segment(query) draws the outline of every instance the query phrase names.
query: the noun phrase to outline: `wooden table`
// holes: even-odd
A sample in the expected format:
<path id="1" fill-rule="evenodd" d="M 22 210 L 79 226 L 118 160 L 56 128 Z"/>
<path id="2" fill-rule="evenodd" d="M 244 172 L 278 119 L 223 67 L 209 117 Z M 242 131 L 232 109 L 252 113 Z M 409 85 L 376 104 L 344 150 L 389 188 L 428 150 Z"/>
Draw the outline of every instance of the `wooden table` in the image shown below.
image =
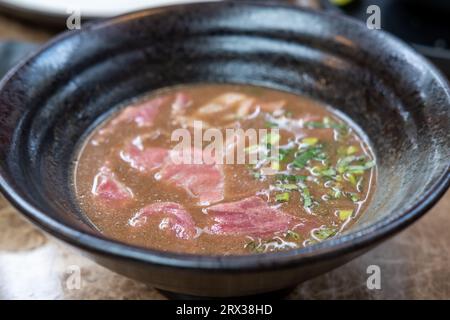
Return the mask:
<path id="1" fill-rule="evenodd" d="M 450 191 L 424 218 L 405 231 L 363 256 L 333 271 L 299 285 L 287 298 L 294 299 L 410 299 L 450 299 Z M 123 277 L 103 268 L 74 252 L 62 243 L 48 237 L 24 219 L 0 195 L 0 299 L 165 299 L 157 291 L 145 285 Z M 8 18 L 0 15 L 0 40 L 12 39 L 39 42 L 47 40 L 54 32 Z M 367 267 L 371 265 L 378 265 L 381 269 L 381 290 L 368 290 L 366 283 L 368 277 Z M 73 270 L 81 270 L 81 284 L 79 288 L 70 285 L 70 276 Z"/>

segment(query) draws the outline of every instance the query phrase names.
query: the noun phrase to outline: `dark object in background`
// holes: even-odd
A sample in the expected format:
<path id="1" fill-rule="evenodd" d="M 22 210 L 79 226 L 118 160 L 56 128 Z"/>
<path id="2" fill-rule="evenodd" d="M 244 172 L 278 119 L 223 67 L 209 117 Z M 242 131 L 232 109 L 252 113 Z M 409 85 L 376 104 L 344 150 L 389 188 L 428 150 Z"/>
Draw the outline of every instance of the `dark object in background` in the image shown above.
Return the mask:
<path id="1" fill-rule="evenodd" d="M 422 54 L 428 58 L 434 63 L 450 78 L 450 1 L 446 0 L 436 0 L 432 1 L 426 0 L 359 0 L 348 6 L 342 8 L 342 12 L 359 19 L 366 21 L 368 16 L 366 10 L 369 5 L 378 5 L 381 10 L 381 15 L 382 29 L 391 33 L 406 41 Z"/>
<path id="2" fill-rule="evenodd" d="M 366 8 L 370 5 L 375 4 L 380 6 L 382 14 L 382 25 L 383 29 L 392 33 L 411 44 L 414 48 L 427 57 L 450 77 L 450 18 L 450 1 L 446 0 L 354 0 L 354 2 L 339 9 L 330 4 L 329 0 L 252 0 L 256 2 L 266 3 L 270 2 L 285 3 L 329 11 L 343 12 L 359 19 L 367 20 Z M 32 22 L 46 25 L 59 30 L 65 30 L 67 16 L 65 12 L 58 14 L 33 10 L 17 6 L 13 6 L 9 3 L 4 3 L 0 0 L 0 11 Z M 98 18 L 82 15 L 82 20 L 87 21 Z"/>
<path id="3" fill-rule="evenodd" d="M 406 5 L 412 5 L 418 7 L 427 8 L 425 9 L 442 10 L 447 11 L 447 13 L 450 12 L 450 1 L 446 0 L 400 0 Z"/>
<path id="4" fill-rule="evenodd" d="M 77 247 L 99 263 L 115 271 L 168 291 L 207 296 L 237 296 L 268 292 L 287 288 L 348 262 L 409 225 L 425 213 L 447 191 L 450 181 L 449 171 L 450 89 L 441 74 L 419 55 L 396 39 L 381 31 L 373 32 L 361 24 L 341 16 L 289 7 L 224 2 L 217 4 L 188 5 L 147 11 L 86 27 L 82 31 L 63 35 L 45 47 L 3 81 L 0 94 L 0 185 L 7 198 L 27 217 L 49 233 Z M 82 138 L 96 122 L 125 100 L 155 89 L 177 84 L 200 82 L 232 82 L 257 84 L 304 94 L 334 106 L 350 116 L 369 136 L 378 161 L 378 185 L 371 206 L 349 233 L 331 240 L 299 250 L 241 257 L 201 256 L 168 253 L 126 245 L 103 237 L 91 227 L 74 200 L 71 182 L 73 161 Z"/>

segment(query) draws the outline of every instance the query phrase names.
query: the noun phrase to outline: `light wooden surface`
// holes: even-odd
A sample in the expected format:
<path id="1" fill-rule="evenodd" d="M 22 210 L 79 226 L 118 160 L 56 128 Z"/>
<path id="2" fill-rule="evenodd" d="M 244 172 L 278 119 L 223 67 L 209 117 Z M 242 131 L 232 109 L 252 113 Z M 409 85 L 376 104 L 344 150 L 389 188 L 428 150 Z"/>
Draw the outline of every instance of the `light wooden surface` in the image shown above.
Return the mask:
<path id="1" fill-rule="evenodd" d="M 300 285 L 288 298 L 295 299 L 340 299 L 344 298 L 359 299 L 363 298 L 370 299 L 388 298 L 393 299 L 413 298 L 420 299 L 450 299 L 450 191 L 424 218 L 405 231 L 363 256 L 354 260 L 346 265 Z M 50 239 L 28 222 L 0 196 L 0 299 L 164 299 L 157 291 L 147 286 L 111 272 L 81 256 L 56 240 Z M 38 42 L 46 41 L 54 32 L 9 18 L 0 15 L 0 40 L 11 39 Z M 378 265 L 381 270 L 381 290 L 369 290 L 366 285 L 367 275 L 366 270 L 369 265 Z M 74 270 L 80 270 L 81 287 L 73 286 L 71 279 Z"/>

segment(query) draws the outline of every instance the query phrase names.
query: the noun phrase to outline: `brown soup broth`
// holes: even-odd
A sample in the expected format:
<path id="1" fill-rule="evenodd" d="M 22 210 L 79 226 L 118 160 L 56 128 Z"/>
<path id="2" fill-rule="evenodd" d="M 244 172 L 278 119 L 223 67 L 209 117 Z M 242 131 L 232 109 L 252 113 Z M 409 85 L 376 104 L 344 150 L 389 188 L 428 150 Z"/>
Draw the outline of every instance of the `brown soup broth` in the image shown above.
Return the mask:
<path id="1" fill-rule="evenodd" d="M 201 84 L 174 87 L 157 91 L 130 104 L 114 114 L 96 128 L 82 146 L 75 166 L 74 181 L 75 194 L 81 209 L 92 222 L 105 236 L 130 244 L 166 251 L 213 255 L 261 253 L 299 248 L 323 241 L 335 236 L 352 226 L 365 210 L 374 191 L 376 176 L 375 158 L 361 132 L 355 125 L 332 109 L 308 98 L 277 90 L 247 85 Z M 183 128 L 194 135 L 194 124 L 201 122 L 203 129 L 216 128 L 225 135 L 225 129 L 266 129 L 268 133 L 255 145 L 245 145 L 245 155 L 262 150 L 263 156 L 257 163 L 235 164 L 208 163 L 176 164 L 171 157 L 179 140 L 172 141 L 171 136 L 175 129 Z M 200 149 L 193 145 L 190 156 L 203 153 L 210 141 L 203 141 Z M 279 152 L 275 160 L 267 152 L 274 144 L 279 145 Z M 224 145 L 231 150 L 236 140 L 227 140 Z"/>

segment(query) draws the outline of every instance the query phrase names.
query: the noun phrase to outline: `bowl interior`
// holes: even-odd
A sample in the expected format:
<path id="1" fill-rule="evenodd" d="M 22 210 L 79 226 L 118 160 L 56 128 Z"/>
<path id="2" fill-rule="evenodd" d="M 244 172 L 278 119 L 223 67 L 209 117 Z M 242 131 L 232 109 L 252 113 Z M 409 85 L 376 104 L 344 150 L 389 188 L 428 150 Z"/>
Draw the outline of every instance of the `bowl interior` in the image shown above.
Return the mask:
<path id="1" fill-rule="evenodd" d="M 393 219 L 420 200 L 448 171 L 449 147 L 449 92 L 445 82 L 425 61 L 402 44 L 381 32 L 365 30 L 364 26 L 355 22 L 293 8 L 258 5 L 224 3 L 181 6 L 133 14 L 95 25 L 85 26 L 82 31 L 64 35 L 26 62 L 4 81 L 0 93 L 0 173 L 4 180 L 24 200 L 50 217 L 70 227 L 90 233 L 97 233 L 87 223 L 74 198 L 72 188 L 73 162 L 83 137 L 111 111 L 128 99 L 162 87 L 190 83 L 216 82 L 250 83 L 307 95 L 340 110 L 355 121 L 368 136 L 378 161 L 378 184 L 370 207 L 350 233 L 356 235 L 361 230 L 380 221 Z"/>

